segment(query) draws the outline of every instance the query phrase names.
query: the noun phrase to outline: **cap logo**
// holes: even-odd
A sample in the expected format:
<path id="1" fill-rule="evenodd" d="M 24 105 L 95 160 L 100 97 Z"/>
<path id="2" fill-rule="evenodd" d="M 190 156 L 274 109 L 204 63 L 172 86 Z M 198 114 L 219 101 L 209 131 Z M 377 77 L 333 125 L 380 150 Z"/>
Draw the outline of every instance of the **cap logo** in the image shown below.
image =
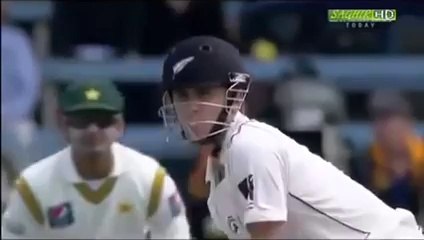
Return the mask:
<path id="1" fill-rule="evenodd" d="M 249 74 L 233 72 L 229 74 L 229 81 L 232 83 L 246 83 L 250 76 L 249 75 Z"/>
<path id="2" fill-rule="evenodd" d="M 192 57 L 188 57 L 181 60 L 176 63 L 173 67 L 173 74 L 174 76 L 183 70 L 187 65 L 189 63 L 194 60 L 194 56 L 190 56 Z"/>
<path id="3" fill-rule="evenodd" d="M 95 101 L 99 100 L 101 93 L 97 90 L 93 88 L 90 89 L 86 91 L 85 92 L 86 99 L 91 101 Z"/>

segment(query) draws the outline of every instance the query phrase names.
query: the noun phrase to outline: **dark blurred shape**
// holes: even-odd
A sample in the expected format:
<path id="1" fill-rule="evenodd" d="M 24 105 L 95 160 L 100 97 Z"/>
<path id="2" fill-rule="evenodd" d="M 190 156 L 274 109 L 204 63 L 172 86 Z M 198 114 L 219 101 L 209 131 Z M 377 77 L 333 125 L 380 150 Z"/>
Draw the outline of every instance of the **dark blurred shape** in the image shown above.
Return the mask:
<path id="1" fill-rule="evenodd" d="M 365 152 L 356 154 L 350 161 L 351 173 L 352 178 L 353 178 L 371 190 L 392 207 L 399 207 L 411 210 L 414 214 L 418 215 L 419 211 L 419 200 L 423 197 L 424 183 L 424 139 L 415 132 L 411 106 L 406 98 L 400 92 L 391 90 L 381 90 L 373 93 L 369 100 L 369 110 L 374 121 L 373 125 L 374 129 L 374 140 Z"/>
<path id="2" fill-rule="evenodd" d="M 119 55 L 124 55 L 130 51 L 137 50 L 139 47 L 142 28 L 141 26 L 143 13 L 142 2 L 136 1 L 102 2 L 102 3 L 94 1 L 74 2 L 54 1 L 54 12 L 52 20 L 52 54 L 58 56 L 72 56 L 78 45 L 99 45 L 112 47 L 115 52 Z"/>
<path id="3" fill-rule="evenodd" d="M 326 8 L 321 4 L 317 4 L 310 2 L 298 2 L 254 1 L 252 2 L 247 2 L 243 8 L 241 14 L 240 33 L 241 39 L 244 43 L 243 49 L 249 49 L 252 44 L 258 39 L 266 39 L 277 44 L 279 52 L 313 52 L 317 49 L 315 47 L 319 40 L 320 33 L 325 25 L 326 17 Z"/>
<path id="4" fill-rule="evenodd" d="M 310 80 L 316 80 L 320 77 L 320 73 L 312 61 L 305 57 L 300 56 L 295 59 L 293 65 L 291 69 L 282 73 L 281 77 L 283 81 L 289 81 L 295 79 L 306 78 Z"/>
<path id="5" fill-rule="evenodd" d="M 40 87 L 41 83 L 40 64 L 33 48 L 31 39 L 22 29 L 11 23 L 7 17 L 9 4 L 9 1 L 2 1 L 1 4 L 2 21 L 1 26 L 1 123 L 1 135 L 2 139 L 1 143 L 2 153 L 8 154 L 13 160 L 12 164 L 14 168 L 21 170 L 30 164 L 32 160 L 33 150 L 32 146 L 36 131 L 36 126 L 34 120 L 34 112 L 40 96 Z"/>
<path id="6" fill-rule="evenodd" d="M 278 107 L 274 102 L 275 85 L 268 83 L 255 83 L 253 80 L 247 99 L 246 98 L 248 116 L 267 123 L 277 128 L 281 128 L 283 126 L 282 124 L 283 114 Z"/>
<path id="7" fill-rule="evenodd" d="M 399 18 L 391 27 L 389 34 L 389 52 L 395 54 L 424 54 L 424 27 L 424 14 L 421 16 L 404 16 Z M 424 9 L 424 7 L 420 8 Z M 424 10 L 421 11 L 424 12 Z"/>
<path id="8" fill-rule="evenodd" d="M 143 27 L 141 41 L 140 52 L 145 55 L 156 55 L 164 54 L 177 42 L 186 38 L 197 35 L 212 35 L 221 38 L 226 39 L 226 34 L 223 21 L 222 1 L 216 0 L 204 1 L 182 0 L 159 0 L 157 1 L 143 1 L 144 6 Z"/>
<path id="9" fill-rule="evenodd" d="M 365 29 L 356 29 L 346 28 L 345 24 L 341 23 L 337 24 L 335 23 L 326 24 L 325 30 L 321 33 L 319 42 L 317 45 L 317 52 L 328 54 L 381 54 L 385 52 L 387 48 L 387 38 L 386 34 L 388 26 L 380 26 L 379 28 Z"/>
<path id="10" fill-rule="evenodd" d="M 13 161 L 9 156 L 5 156 L 7 155 L 3 153 L 1 155 L 1 194 L 2 210 L 2 214 L 5 209 L 10 193 L 10 191 L 13 185 L 13 183 L 18 173 L 16 169 L 14 167 Z"/>
<path id="11" fill-rule="evenodd" d="M 13 159 L 11 159 L 11 157 L 3 153 L 1 155 L 1 166 L 2 172 L 6 173 L 5 179 L 7 180 L 7 184 L 12 185 L 19 172 L 17 170 L 13 165 Z"/>

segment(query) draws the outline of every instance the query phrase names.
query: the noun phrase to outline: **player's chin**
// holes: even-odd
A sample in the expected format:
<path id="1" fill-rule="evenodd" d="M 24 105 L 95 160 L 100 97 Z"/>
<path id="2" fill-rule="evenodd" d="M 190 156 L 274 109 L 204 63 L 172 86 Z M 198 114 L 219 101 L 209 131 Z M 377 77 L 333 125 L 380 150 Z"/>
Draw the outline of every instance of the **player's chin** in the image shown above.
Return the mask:
<path id="1" fill-rule="evenodd" d="M 207 143 L 208 138 L 206 136 L 200 137 L 198 135 L 190 134 L 191 135 L 187 134 L 186 135 L 186 139 L 192 144 L 196 144 L 201 145 L 205 143 L 206 141 Z"/>
<path id="2" fill-rule="evenodd" d="M 195 144 L 203 144 L 209 140 L 211 135 L 210 132 L 211 128 L 212 130 L 212 125 L 210 124 L 200 124 L 196 125 L 193 125 L 186 129 L 185 134 L 188 141 Z"/>
<path id="3" fill-rule="evenodd" d="M 207 140 L 205 139 L 201 139 L 199 140 L 190 140 L 188 141 L 192 144 L 199 145 L 203 145 L 207 143 Z"/>

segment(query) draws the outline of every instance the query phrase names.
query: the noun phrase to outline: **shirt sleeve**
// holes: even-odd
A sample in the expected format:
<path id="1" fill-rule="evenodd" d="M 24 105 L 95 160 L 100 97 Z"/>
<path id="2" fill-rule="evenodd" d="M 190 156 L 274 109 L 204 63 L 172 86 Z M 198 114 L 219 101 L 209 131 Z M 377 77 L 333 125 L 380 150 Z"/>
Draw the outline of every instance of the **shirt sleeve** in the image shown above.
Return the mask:
<path id="1" fill-rule="evenodd" d="M 187 220 L 185 207 L 177 188 L 174 182 L 170 176 L 166 174 L 163 169 L 157 172 L 153 186 L 152 194 L 150 202 L 157 202 L 157 204 L 148 204 L 151 206 L 156 205 L 154 212 L 149 206 L 149 218 L 148 216 L 150 234 L 152 239 L 190 239 L 190 232 L 189 225 Z M 163 180 L 158 180 L 162 174 Z M 156 200 L 151 200 L 155 198 Z"/>
<path id="2" fill-rule="evenodd" d="M 19 239 L 34 238 L 38 238 L 42 237 L 41 235 L 42 225 L 36 221 L 19 193 L 15 190 L 13 190 L 7 206 L 5 211 L 2 217 L 1 238 L 4 239 Z"/>
<path id="3" fill-rule="evenodd" d="M 239 146 L 235 146 L 230 155 L 229 174 L 229 180 L 235 190 L 236 198 L 241 200 L 242 204 L 240 204 L 243 213 L 243 223 L 246 224 L 257 222 L 272 221 L 287 221 L 287 198 L 288 194 L 287 185 L 287 167 L 284 160 L 279 152 L 271 146 L 264 145 L 260 145 L 256 144 L 239 144 Z"/>

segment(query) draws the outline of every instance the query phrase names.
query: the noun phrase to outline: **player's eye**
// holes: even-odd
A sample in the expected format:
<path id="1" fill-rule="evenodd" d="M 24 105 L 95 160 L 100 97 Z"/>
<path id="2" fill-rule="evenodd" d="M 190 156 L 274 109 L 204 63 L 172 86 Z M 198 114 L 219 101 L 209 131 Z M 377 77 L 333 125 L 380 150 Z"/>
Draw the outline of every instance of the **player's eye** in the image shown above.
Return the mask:
<path id="1" fill-rule="evenodd" d="M 209 96 L 211 94 L 211 90 L 212 89 L 208 88 L 204 87 L 206 88 L 197 88 L 196 90 L 196 94 L 200 97 L 202 98 L 205 97 Z"/>
<path id="2" fill-rule="evenodd" d="M 94 123 L 101 128 L 104 128 L 112 126 L 115 122 L 115 118 L 113 117 L 105 117 L 101 118 L 93 119 L 93 123 Z"/>
<path id="3" fill-rule="evenodd" d="M 92 124 L 94 124 L 100 128 L 106 128 L 112 126 L 116 121 L 115 122 L 116 119 L 112 116 L 99 116 L 93 117 L 95 116 L 91 117 L 69 117 L 67 120 L 67 124 L 72 127 L 79 129 L 84 129 L 88 127 Z"/>
<path id="4" fill-rule="evenodd" d="M 187 101 L 189 99 L 189 95 L 187 90 L 183 89 L 181 90 L 177 90 L 173 92 L 174 96 L 174 100 L 179 101 Z"/>

